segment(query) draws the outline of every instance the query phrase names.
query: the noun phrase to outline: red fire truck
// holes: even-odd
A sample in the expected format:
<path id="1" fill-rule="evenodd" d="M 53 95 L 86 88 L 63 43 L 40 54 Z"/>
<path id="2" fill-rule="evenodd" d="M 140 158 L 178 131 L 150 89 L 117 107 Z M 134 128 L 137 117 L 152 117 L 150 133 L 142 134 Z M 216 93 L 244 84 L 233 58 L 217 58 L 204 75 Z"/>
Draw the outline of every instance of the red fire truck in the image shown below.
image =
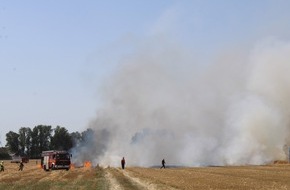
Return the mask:
<path id="1" fill-rule="evenodd" d="M 50 150 L 48 151 L 43 151 L 41 155 L 41 164 L 42 168 L 46 171 L 57 169 L 63 169 L 70 170 L 71 158 L 73 156 L 66 151 Z"/>

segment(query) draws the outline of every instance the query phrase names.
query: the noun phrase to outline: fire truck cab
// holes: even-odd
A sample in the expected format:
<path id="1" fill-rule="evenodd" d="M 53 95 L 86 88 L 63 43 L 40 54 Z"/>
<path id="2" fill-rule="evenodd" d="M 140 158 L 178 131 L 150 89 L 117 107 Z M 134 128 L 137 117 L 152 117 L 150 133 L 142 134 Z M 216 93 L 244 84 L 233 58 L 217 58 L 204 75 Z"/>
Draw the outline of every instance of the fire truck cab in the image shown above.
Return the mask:
<path id="1" fill-rule="evenodd" d="M 70 168 L 71 160 L 70 160 L 72 155 L 65 151 L 50 150 L 48 151 L 43 151 L 41 155 L 41 167 L 46 171 L 57 169 L 64 169 L 69 170 Z"/>

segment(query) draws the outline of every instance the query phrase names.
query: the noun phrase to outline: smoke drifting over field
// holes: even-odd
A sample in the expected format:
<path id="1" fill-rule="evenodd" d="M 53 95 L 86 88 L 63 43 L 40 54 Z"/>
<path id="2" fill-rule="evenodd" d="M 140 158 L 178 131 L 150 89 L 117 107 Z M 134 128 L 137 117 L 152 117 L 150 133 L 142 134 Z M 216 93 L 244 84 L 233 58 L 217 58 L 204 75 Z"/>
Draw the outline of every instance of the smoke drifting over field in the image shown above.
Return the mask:
<path id="1" fill-rule="evenodd" d="M 119 165 L 121 157 L 125 157 L 129 165 L 147 166 L 160 164 L 161 159 L 165 158 L 169 164 L 194 166 L 205 165 L 226 165 L 263 164 L 275 160 L 285 159 L 284 145 L 288 143 L 290 128 L 290 87 L 290 43 L 285 43 L 269 40 L 254 47 L 249 51 L 242 53 L 224 53 L 217 59 L 205 65 L 194 59 L 190 52 L 176 46 L 154 44 L 148 48 L 141 48 L 139 52 L 123 60 L 121 66 L 105 85 L 103 97 L 104 107 L 98 111 L 96 119 L 92 121 L 89 127 L 96 131 L 95 142 L 102 141 L 105 137 L 105 144 L 102 149 L 91 152 L 95 158 L 94 163 Z M 98 136 L 100 130 L 106 130 L 106 137 Z"/>

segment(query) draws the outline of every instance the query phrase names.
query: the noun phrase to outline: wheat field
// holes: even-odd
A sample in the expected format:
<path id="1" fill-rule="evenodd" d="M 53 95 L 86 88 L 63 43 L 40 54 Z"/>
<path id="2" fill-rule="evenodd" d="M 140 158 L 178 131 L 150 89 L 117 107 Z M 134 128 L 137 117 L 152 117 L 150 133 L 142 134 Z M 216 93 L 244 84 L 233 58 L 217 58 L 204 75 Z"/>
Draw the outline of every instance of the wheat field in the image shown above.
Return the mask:
<path id="1" fill-rule="evenodd" d="M 239 190 L 246 189 L 290 189 L 290 164 L 274 164 L 262 166 L 202 167 L 174 168 L 168 168 L 164 169 L 154 168 L 129 167 L 124 170 L 119 168 L 107 167 L 85 167 L 73 168 L 69 171 L 63 170 L 55 170 L 47 172 L 43 171 L 40 167 L 40 160 L 32 160 L 26 164 L 23 171 L 18 171 L 18 164 L 8 161 L 4 161 L 5 171 L 0 173 L 0 189 L 39 189 L 43 190 L 48 189 L 80 189 L 88 190 L 86 189 L 131 190 L 141 189 L 156 190 L 154 189 L 168 190 L 185 189 L 183 190 L 201 189 L 205 190 L 210 189 L 235 189 Z"/>

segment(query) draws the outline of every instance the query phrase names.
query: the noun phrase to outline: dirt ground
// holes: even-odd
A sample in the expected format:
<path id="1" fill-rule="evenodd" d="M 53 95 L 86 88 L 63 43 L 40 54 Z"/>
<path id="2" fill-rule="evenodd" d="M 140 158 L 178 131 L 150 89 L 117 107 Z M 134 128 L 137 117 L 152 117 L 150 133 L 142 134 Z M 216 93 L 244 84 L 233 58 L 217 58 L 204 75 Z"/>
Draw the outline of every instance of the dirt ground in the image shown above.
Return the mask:
<path id="1" fill-rule="evenodd" d="M 19 166 L 15 163 L 10 163 L 10 161 L 4 161 L 5 171 L 0 173 L 0 189 L 63 189 L 82 189 L 86 190 L 89 189 L 127 190 L 135 189 L 155 190 L 198 189 L 235 189 L 239 190 L 246 189 L 290 189 L 290 164 L 275 164 L 263 166 L 250 166 L 228 167 L 205 167 L 183 168 L 168 168 L 164 169 L 154 168 L 149 168 L 129 167 L 124 170 L 117 168 L 105 168 L 99 167 L 95 168 L 91 167 L 73 168 L 69 171 L 63 170 L 55 170 L 47 172 L 43 171 L 39 166 L 40 160 L 31 160 L 27 165 L 26 163 L 23 171 L 18 171 Z"/>

